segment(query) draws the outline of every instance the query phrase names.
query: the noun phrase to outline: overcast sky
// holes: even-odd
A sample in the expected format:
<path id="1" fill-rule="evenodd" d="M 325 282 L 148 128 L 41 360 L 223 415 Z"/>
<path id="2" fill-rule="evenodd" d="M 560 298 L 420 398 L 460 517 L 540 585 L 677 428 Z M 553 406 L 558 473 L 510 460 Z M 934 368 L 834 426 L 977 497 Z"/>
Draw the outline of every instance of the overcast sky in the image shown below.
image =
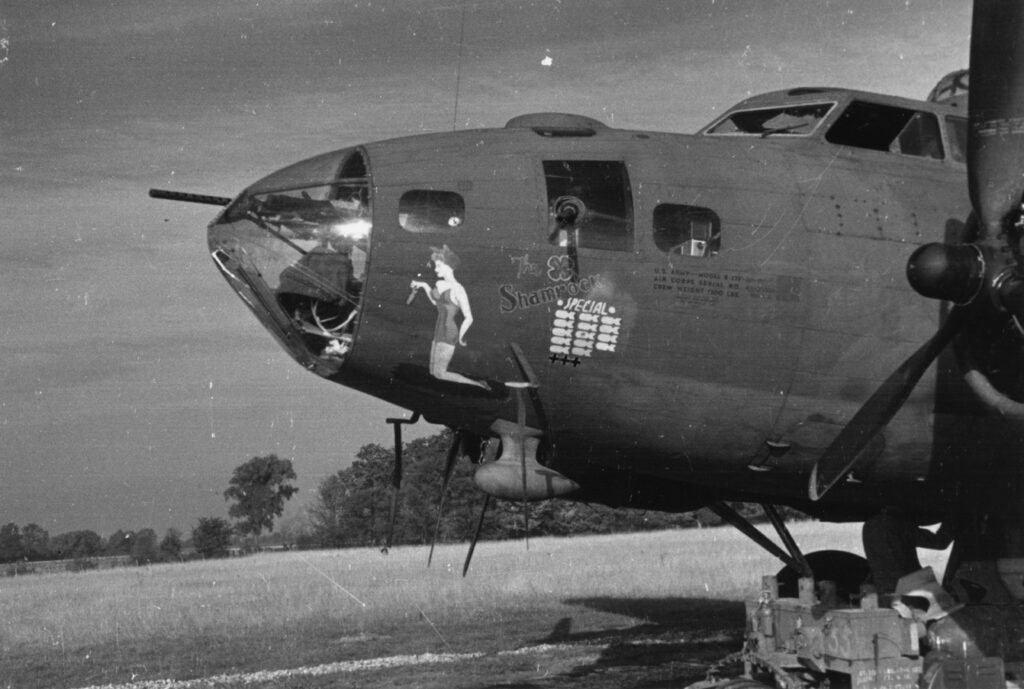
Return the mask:
<path id="1" fill-rule="evenodd" d="M 232 197 L 251 181 L 300 158 L 353 144 L 419 132 L 502 125 L 512 116 L 532 111 L 577 111 L 617 127 L 692 132 L 734 102 L 754 93 L 799 85 L 845 86 L 923 98 L 941 75 L 967 65 L 970 4 L 964 0 L 482 0 L 318 1 L 314 0 L 90 1 L 4 0 L 0 16 L 0 523 L 39 523 L 53 534 L 84 527 L 106 536 L 119 528 L 191 529 L 199 516 L 227 516 L 222 494 L 233 467 L 255 455 L 273 452 L 294 460 L 303 499 L 309 499 L 321 479 L 349 463 L 360 445 L 392 439 L 384 418 L 402 411 L 319 379 L 284 354 L 217 273 L 206 251 L 205 228 L 216 208 L 150 200 L 150 186 Z"/>

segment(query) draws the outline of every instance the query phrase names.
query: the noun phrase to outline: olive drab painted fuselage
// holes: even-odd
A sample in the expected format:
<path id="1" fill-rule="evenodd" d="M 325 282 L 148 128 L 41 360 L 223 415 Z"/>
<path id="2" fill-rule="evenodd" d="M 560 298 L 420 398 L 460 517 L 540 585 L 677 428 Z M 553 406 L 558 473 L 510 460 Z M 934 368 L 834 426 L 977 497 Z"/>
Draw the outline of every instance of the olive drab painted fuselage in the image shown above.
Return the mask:
<path id="1" fill-rule="evenodd" d="M 806 501 L 806 483 L 813 463 L 874 390 L 939 327 L 941 306 L 912 292 L 903 271 L 914 248 L 960 235 L 970 212 L 962 160 L 964 109 L 838 89 L 795 89 L 743 101 L 695 136 L 621 130 L 578 116 L 543 114 L 518 117 L 505 127 L 400 138 L 337 151 L 273 174 L 244 191 L 209 228 L 211 251 L 224 275 L 275 337 L 300 363 L 319 375 L 423 414 L 427 420 L 488 435 L 500 420 L 516 422 L 516 397 L 504 383 L 535 378 L 526 424 L 543 438 L 541 460 L 581 486 L 572 498 L 681 511 L 721 498 L 797 505 L 832 519 L 861 518 L 891 500 L 931 507 L 943 496 L 947 465 L 1000 446 L 1019 453 L 1022 438 L 996 425 L 963 385 L 948 352 L 926 375 L 897 415 L 868 446 L 869 462 L 819 504 Z M 957 430 L 991 425 L 988 435 Z"/>

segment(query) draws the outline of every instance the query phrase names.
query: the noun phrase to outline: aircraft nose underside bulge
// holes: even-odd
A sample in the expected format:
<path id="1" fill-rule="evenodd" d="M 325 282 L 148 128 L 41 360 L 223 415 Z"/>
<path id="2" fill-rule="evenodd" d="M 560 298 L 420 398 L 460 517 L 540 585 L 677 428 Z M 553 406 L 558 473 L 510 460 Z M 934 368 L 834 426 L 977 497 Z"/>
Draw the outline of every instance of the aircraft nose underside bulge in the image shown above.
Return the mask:
<path id="1" fill-rule="evenodd" d="M 210 225 L 208 238 L 212 257 L 226 279 L 265 326 L 300 364 L 327 378 L 338 372 L 354 344 L 368 261 L 371 222 L 369 177 L 365 157 L 358 149 L 330 153 L 298 163 L 266 177 L 247 189 Z"/>

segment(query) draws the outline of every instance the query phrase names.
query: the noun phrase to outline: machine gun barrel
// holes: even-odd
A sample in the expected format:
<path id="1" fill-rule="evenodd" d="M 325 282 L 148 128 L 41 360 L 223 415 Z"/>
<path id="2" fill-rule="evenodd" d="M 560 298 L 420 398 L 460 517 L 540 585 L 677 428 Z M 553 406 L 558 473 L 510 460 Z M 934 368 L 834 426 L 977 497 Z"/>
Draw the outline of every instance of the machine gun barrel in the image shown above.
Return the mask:
<path id="1" fill-rule="evenodd" d="M 231 198 L 225 197 L 214 196 L 158 189 L 149 189 L 149 196 L 153 198 L 221 206 L 226 206 L 231 202 Z"/>

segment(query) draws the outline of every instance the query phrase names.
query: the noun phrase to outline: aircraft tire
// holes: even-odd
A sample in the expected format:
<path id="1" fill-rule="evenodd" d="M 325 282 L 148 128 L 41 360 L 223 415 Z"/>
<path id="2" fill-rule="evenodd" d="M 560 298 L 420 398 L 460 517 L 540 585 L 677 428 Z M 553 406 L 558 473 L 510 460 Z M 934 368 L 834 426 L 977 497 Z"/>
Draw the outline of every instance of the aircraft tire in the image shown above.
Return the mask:
<path id="1" fill-rule="evenodd" d="M 853 553 L 835 550 L 823 550 L 806 554 L 805 556 L 817 580 L 830 580 L 836 583 L 837 595 L 841 601 L 846 601 L 860 593 L 860 585 L 868 579 L 870 569 L 866 559 Z M 795 569 L 786 564 L 776 575 L 779 588 L 779 597 L 798 598 L 798 580 L 801 574 Z"/>

